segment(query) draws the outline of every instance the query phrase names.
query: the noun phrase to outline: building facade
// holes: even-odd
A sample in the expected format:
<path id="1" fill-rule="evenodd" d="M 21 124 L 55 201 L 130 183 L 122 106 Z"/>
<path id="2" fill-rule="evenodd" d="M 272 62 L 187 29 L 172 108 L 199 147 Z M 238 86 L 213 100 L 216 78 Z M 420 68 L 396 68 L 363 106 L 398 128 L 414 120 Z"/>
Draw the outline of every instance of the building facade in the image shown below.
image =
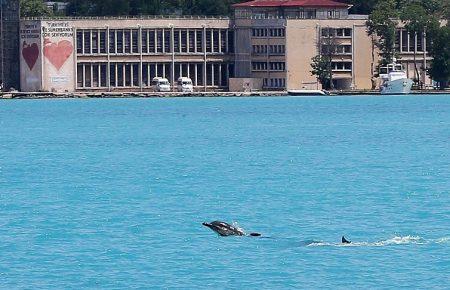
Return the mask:
<path id="1" fill-rule="evenodd" d="M 0 3 L 0 85 L 2 90 L 18 89 L 20 84 L 19 81 L 19 68 L 16 61 L 19 59 L 19 21 L 20 17 L 19 0 L 2 0 Z"/>
<path id="2" fill-rule="evenodd" d="M 22 50 L 21 75 L 22 91 L 51 91 L 60 92 L 69 91 L 140 91 L 151 90 L 151 82 L 154 77 L 165 77 L 173 84 L 180 76 L 191 77 L 196 90 L 225 90 L 228 86 L 228 79 L 233 76 L 234 64 L 232 57 L 234 48 L 233 34 L 230 28 L 230 20 L 226 18 L 152 18 L 133 19 L 103 18 L 77 19 L 25 20 L 21 22 L 21 36 L 23 43 Z"/>
<path id="3" fill-rule="evenodd" d="M 332 65 L 334 86 L 338 89 L 371 89 L 376 87 L 378 56 L 371 37 L 367 36 L 366 15 L 348 15 L 349 5 L 329 0 L 256 0 L 234 5 L 234 16 L 229 18 L 180 17 L 174 18 L 153 17 L 129 18 L 103 18 L 75 19 L 71 18 L 26 20 L 21 21 L 21 85 L 23 91 L 53 91 L 57 92 L 88 91 L 143 91 L 152 90 L 151 82 L 154 77 L 164 77 L 174 84 L 179 77 L 190 77 L 196 90 L 229 90 L 233 91 L 254 90 L 318 89 L 322 87 L 311 71 L 312 58 L 333 48 Z M 426 75 L 426 69 L 429 62 L 425 35 L 410 35 L 400 27 L 398 34 L 397 47 L 401 63 L 406 66 L 409 78 L 418 78 L 427 86 L 432 82 Z"/>

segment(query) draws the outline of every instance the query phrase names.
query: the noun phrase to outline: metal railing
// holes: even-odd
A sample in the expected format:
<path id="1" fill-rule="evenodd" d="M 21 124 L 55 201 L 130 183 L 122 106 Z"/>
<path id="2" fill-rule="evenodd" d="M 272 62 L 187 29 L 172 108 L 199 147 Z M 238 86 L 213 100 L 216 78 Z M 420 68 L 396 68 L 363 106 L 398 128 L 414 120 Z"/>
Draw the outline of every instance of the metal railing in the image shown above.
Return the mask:
<path id="1" fill-rule="evenodd" d="M 20 20 L 31 20 L 52 21 L 65 20 L 63 21 L 78 20 L 153 20 L 157 19 L 158 20 L 170 19 L 191 20 L 189 19 L 196 20 L 230 20 L 230 17 L 226 16 L 207 16 L 185 15 L 143 15 L 139 16 L 57 16 L 35 17 L 24 17 Z"/>

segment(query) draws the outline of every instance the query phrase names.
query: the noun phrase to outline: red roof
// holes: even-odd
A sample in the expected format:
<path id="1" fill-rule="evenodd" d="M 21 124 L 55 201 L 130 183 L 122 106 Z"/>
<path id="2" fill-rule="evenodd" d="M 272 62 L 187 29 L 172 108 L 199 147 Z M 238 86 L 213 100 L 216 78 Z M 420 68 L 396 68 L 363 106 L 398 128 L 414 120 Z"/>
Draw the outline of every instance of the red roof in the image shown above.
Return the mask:
<path id="1" fill-rule="evenodd" d="M 329 8 L 327 7 L 340 8 L 350 8 L 351 5 L 343 3 L 330 0 L 254 0 L 252 1 L 235 4 L 234 3 L 233 7 L 324 7 Z"/>

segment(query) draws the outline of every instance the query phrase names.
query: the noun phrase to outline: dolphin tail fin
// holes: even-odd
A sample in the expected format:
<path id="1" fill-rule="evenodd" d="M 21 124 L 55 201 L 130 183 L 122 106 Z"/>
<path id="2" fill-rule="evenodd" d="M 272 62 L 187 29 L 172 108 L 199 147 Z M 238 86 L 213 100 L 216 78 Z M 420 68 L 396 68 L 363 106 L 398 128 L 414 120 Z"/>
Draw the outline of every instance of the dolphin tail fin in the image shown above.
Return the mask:
<path id="1" fill-rule="evenodd" d="M 341 242 L 344 244 L 349 244 L 352 242 L 348 240 L 344 237 L 346 236 L 342 236 Z"/>
<path id="2" fill-rule="evenodd" d="M 249 236 L 256 237 L 258 237 L 262 235 L 259 233 L 250 233 Z"/>

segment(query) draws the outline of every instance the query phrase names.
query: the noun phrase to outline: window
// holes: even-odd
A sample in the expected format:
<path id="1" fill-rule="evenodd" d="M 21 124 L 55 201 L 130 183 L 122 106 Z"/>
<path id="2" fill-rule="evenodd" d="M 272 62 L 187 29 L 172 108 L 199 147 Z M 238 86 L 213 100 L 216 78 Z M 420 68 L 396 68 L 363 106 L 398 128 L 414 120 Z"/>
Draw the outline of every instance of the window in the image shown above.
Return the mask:
<path id="1" fill-rule="evenodd" d="M 256 29 L 252 29 L 252 36 L 255 37 L 267 37 L 268 34 L 267 29 L 262 28 L 258 28 Z"/>
<path id="2" fill-rule="evenodd" d="M 135 63 L 133 64 L 132 65 L 132 85 L 136 87 L 140 85 L 139 82 L 139 64 Z"/>
<path id="3" fill-rule="evenodd" d="M 116 33 L 117 33 L 116 38 L 117 42 L 116 53 L 123 53 L 123 43 L 124 45 L 123 39 L 124 41 L 123 34 L 123 30 L 117 30 Z"/>
<path id="4" fill-rule="evenodd" d="M 213 30 L 213 50 L 215 53 L 219 52 L 219 45 L 220 47 L 219 38 L 219 31 L 217 30 Z"/>
<path id="5" fill-rule="evenodd" d="M 285 36 L 285 32 L 284 28 L 273 28 L 275 29 L 270 29 L 269 31 L 270 33 L 268 34 L 272 37 L 283 37 Z"/>
<path id="6" fill-rule="evenodd" d="M 190 53 L 194 53 L 195 51 L 195 35 L 194 31 L 189 31 L 188 33 L 188 37 L 189 51 Z"/>
<path id="7" fill-rule="evenodd" d="M 181 30 L 180 45 L 181 43 L 181 51 L 182 53 L 186 53 L 187 51 L 187 31 L 185 30 Z"/>
<path id="8" fill-rule="evenodd" d="M 283 62 L 270 62 L 269 67 L 270 65 L 270 70 L 273 71 L 284 71 L 285 69 L 285 63 Z"/>
<path id="9" fill-rule="evenodd" d="M 340 12 L 336 10 L 328 10 L 327 13 L 327 17 L 330 19 L 336 19 L 340 18 Z"/>
<path id="10" fill-rule="evenodd" d="M 336 71 L 348 71 L 352 70 L 352 63 L 350 62 L 333 62 L 332 65 L 333 70 Z"/>
<path id="11" fill-rule="evenodd" d="M 124 34 L 125 53 L 131 53 L 131 32 L 128 30 L 126 30 Z"/>
<path id="12" fill-rule="evenodd" d="M 84 31 L 84 53 L 86 54 L 90 54 L 91 52 L 91 44 L 90 31 Z"/>
<path id="13" fill-rule="evenodd" d="M 334 37 L 336 34 L 336 29 L 332 28 L 328 28 L 328 27 L 326 28 L 322 28 L 321 33 L 322 37 Z"/>
<path id="14" fill-rule="evenodd" d="M 343 53 L 347 54 L 348 53 L 352 53 L 352 49 L 351 45 L 344 45 L 343 48 Z"/>
<path id="15" fill-rule="evenodd" d="M 408 33 L 404 30 L 402 30 L 401 33 L 402 47 L 402 51 L 407 52 L 408 50 Z"/>
<path id="16" fill-rule="evenodd" d="M 81 64 L 77 64 L 77 87 L 83 87 L 83 65 Z"/>
<path id="17" fill-rule="evenodd" d="M 163 34 L 162 30 L 157 30 L 156 37 L 156 52 L 158 53 L 162 53 L 163 49 L 162 51 L 163 45 Z"/>
<path id="18" fill-rule="evenodd" d="M 99 52 L 98 42 L 99 42 L 98 36 L 98 32 L 97 30 L 93 30 L 92 32 L 91 30 L 92 36 L 92 53 L 96 53 L 95 54 Z"/>
<path id="19" fill-rule="evenodd" d="M 117 86 L 119 87 L 123 87 L 124 85 L 124 65 L 122 64 L 117 64 Z"/>
<path id="20" fill-rule="evenodd" d="M 112 53 L 116 53 L 116 36 L 115 31 L 110 31 L 109 34 L 109 52 Z"/>
<path id="21" fill-rule="evenodd" d="M 164 52 L 167 53 L 171 53 L 171 31 L 169 30 L 163 30 L 164 40 Z"/>
<path id="22" fill-rule="evenodd" d="M 98 87 L 100 86 L 99 73 L 99 66 L 96 64 L 92 64 L 92 87 Z"/>
<path id="23" fill-rule="evenodd" d="M 138 42 L 138 30 L 132 30 L 132 53 L 139 53 Z"/>
<path id="24" fill-rule="evenodd" d="M 110 86 L 115 87 L 116 87 L 116 65 L 114 64 L 110 64 Z"/>
<path id="25" fill-rule="evenodd" d="M 78 30 L 77 33 L 77 39 L 76 37 L 77 45 L 77 52 L 78 54 L 82 54 L 83 52 L 83 31 Z"/>
<path id="26" fill-rule="evenodd" d="M 234 53 L 234 33 L 231 29 L 229 32 L 228 30 L 228 49 L 230 53 Z"/>
<path id="27" fill-rule="evenodd" d="M 269 78 L 264 78 L 263 81 L 263 86 L 267 88 L 276 88 L 274 89 L 284 88 L 285 86 L 285 79 L 283 78 L 273 78 L 267 79 Z"/>
<path id="28" fill-rule="evenodd" d="M 353 36 L 352 35 L 352 29 L 348 28 L 345 28 L 344 31 L 344 36 L 349 37 Z"/>
<path id="29" fill-rule="evenodd" d="M 316 10 L 314 9 L 306 9 L 305 12 L 305 18 L 308 19 L 315 19 L 316 17 Z"/>
<path id="30" fill-rule="evenodd" d="M 415 50 L 415 35 L 412 33 L 407 34 L 409 35 L 409 50 L 410 52 L 414 52 Z"/>
<path id="31" fill-rule="evenodd" d="M 155 31 L 153 30 L 149 30 L 148 33 L 148 49 L 149 53 L 154 53 L 156 52 L 155 47 Z"/>
<path id="32" fill-rule="evenodd" d="M 125 65 L 124 63 L 125 73 L 125 85 L 126 87 L 130 87 L 131 85 L 131 80 L 132 78 L 131 73 L 132 67 L 131 69 L 131 64 L 127 63 Z"/>
<path id="33" fill-rule="evenodd" d="M 206 32 L 206 52 L 212 52 L 212 33 L 210 29 L 207 29 Z"/>
<path id="34" fill-rule="evenodd" d="M 148 30 L 142 30 L 141 40 L 142 52 L 143 53 L 148 53 Z"/>
<path id="35" fill-rule="evenodd" d="M 180 31 L 176 30 L 175 32 L 174 30 L 174 38 L 173 36 L 174 44 L 174 52 L 179 53 L 180 51 Z"/>
<path id="36" fill-rule="evenodd" d="M 267 52 L 267 45 L 253 45 L 252 50 L 253 48 L 253 53 L 256 54 L 266 54 Z"/>
<path id="37" fill-rule="evenodd" d="M 285 52 L 285 45 L 270 45 L 269 48 L 269 53 L 272 54 L 284 54 Z"/>
<path id="38" fill-rule="evenodd" d="M 107 86 L 106 77 L 107 76 L 106 69 L 106 64 L 101 64 L 100 67 L 100 85 L 101 87 L 105 87 Z"/>
<path id="39" fill-rule="evenodd" d="M 195 52 L 203 52 L 203 31 L 201 30 L 196 30 L 197 46 L 197 51 Z"/>
<path id="40" fill-rule="evenodd" d="M 423 33 L 419 33 L 418 35 L 417 33 L 417 51 L 418 51 L 422 52 L 423 50 L 423 43 L 424 39 L 423 37 Z"/>
<path id="41" fill-rule="evenodd" d="M 220 32 L 221 38 L 221 42 L 220 44 L 221 48 L 221 52 L 227 52 L 226 49 L 227 49 L 226 46 L 227 38 L 226 40 L 227 35 L 227 31 L 225 30 L 221 30 Z"/>
<path id="42" fill-rule="evenodd" d="M 99 32 L 101 33 L 99 34 L 100 38 L 99 42 L 100 44 L 100 53 L 105 54 L 106 52 L 106 31 L 104 30 Z"/>
<path id="43" fill-rule="evenodd" d="M 84 67 L 84 86 L 87 87 L 91 87 L 91 75 L 92 77 L 91 70 L 91 65 L 89 64 L 85 64 Z"/>
<path id="44" fill-rule="evenodd" d="M 252 62 L 252 70 L 255 71 L 263 71 L 267 70 L 267 63 L 265 62 Z"/>

